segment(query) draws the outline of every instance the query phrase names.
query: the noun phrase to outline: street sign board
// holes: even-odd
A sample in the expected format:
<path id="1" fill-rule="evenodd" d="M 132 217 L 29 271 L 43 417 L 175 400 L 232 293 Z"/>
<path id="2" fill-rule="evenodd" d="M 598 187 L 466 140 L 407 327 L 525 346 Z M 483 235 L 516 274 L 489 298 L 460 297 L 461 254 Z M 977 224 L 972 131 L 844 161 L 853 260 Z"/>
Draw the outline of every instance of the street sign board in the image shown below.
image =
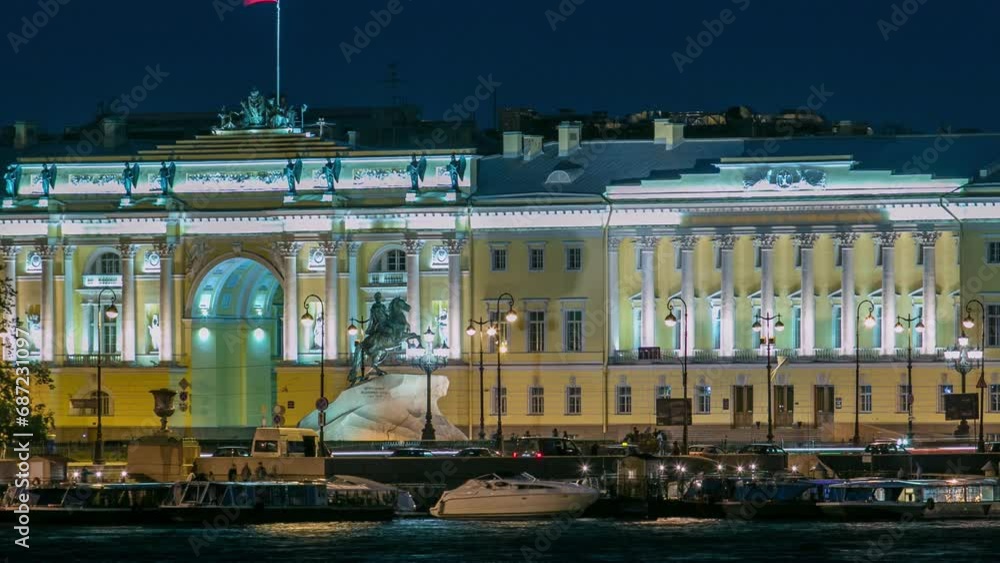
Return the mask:
<path id="1" fill-rule="evenodd" d="M 979 407 L 978 402 L 979 398 L 977 394 L 973 393 L 967 393 L 965 394 L 950 394 L 944 396 L 944 401 L 946 420 L 975 420 L 979 418 L 978 413 Z"/>
<path id="2" fill-rule="evenodd" d="M 986 389 L 987 387 L 986 380 L 985 382 L 984 376 L 981 375 L 980 378 L 977 383 L 977 388 L 980 389 Z"/>
<path id="3" fill-rule="evenodd" d="M 683 426 L 686 418 L 688 426 L 692 424 L 692 404 L 691 399 L 681 399 L 659 398 L 656 401 L 656 422 L 658 426 Z"/>
<path id="4" fill-rule="evenodd" d="M 319 397 L 316 402 L 316 409 L 320 411 L 325 411 L 329 405 L 329 400 L 325 397 Z"/>

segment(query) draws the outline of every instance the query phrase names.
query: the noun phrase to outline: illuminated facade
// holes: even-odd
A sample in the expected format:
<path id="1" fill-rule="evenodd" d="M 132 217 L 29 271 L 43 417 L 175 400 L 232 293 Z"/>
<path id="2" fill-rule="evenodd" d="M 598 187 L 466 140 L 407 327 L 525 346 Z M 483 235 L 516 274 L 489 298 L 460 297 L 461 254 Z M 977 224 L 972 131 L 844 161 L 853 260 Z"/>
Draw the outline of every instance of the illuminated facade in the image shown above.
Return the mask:
<path id="1" fill-rule="evenodd" d="M 485 433 L 494 431 L 498 394 L 506 431 L 620 437 L 631 427 L 655 426 L 655 398 L 683 396 L 679 354 L 689 350 L 689 395 L 695 407 L 691 441 L 764 437 L 768 416 L 764 353 L 752 325 L 759 315 L 780 315 L 785 331 L 775 333 L 775 355 L 786 360 L 773 378 L 772 414 L 777 436 L 789 440 L 851 438 L 856 404 L 865 437 L 899 431 L 907 425 L 907 342 L 913 347 L 913 411 L 918 433 L 949 433 L 956 424 L 944 420 L 942 395 L 961 391 L 961 376 L 944 361 L 943 350 L 954 347 L 969 298 L 986 303 L 987 357 L 994 361 L 1000 341 L 1000 195 L 992 163 L 1000 154 L 1000 136 L 685 140 L 682 126 L 658 121 L 654 140 L 582 142 L 579 124 L 561 124 L 558 144 L 514 132 L 505 133 L 503 155 L 478 156 L 471 151 L 430 151 L 426 155 L 352 150 L 296 133 L 239 133 L 210 135 L 129 155 L 85 158 L 21 157 L 17 185 L 0 215 L 6 275 L 18 286 L 17 309 L 39 359 L 52 363 L 57 388 L 35 392 L 55 412 L 59 439 L 77 440 L 95 423 L 97 353 L 104 352 L 105 439 L 142 435 L 158 427 L 149 390 L 167 386 L 188 393 L 170 424 L 202 437 L 242 436 L 261 423 L 295 424 L 312 410 L 319 393 L 320 343 L 325 339 L 327 397 L 346 387 L 346 360 L 355 340 L 345 329 L 365 315 L 375 293 L 407 298 L 413 331 L 433 330 L 451 352 L 450 391 L 440 404 L 447 418 L 472 437 L 479 434 L 479 348 L 485 346 Z M 513 293 L 518 321 L 499 327 L 505 342 L 501 390 L 496 388 L 497 343 L 465 334 L 470 319 L 490 319 L 500 293 Z M 1000 370 L 987 362 L 987 422 L 1000 422 Z M 677 296 L 690 307 L 685 323 L 667 328 L 668 301 Z M 895 333 L 896 316 L 922 318 L 925 332 Z M 99 294 L 104 305 L 116 296 L 120 317 L 100 323 Z M 869 300 L 875 327 L 857 326 L 859 303 Z M 855 399 L 855 333 L 863 362 L 858 403 Z M 320 296 L 308 304 L 315 326 L 300 324 L 307 295 Z M 983 323 L 975 309 L 976 327 L 966 332 L 977 347 Z M 966 383 L 975 393 L 978 371 Z"/>

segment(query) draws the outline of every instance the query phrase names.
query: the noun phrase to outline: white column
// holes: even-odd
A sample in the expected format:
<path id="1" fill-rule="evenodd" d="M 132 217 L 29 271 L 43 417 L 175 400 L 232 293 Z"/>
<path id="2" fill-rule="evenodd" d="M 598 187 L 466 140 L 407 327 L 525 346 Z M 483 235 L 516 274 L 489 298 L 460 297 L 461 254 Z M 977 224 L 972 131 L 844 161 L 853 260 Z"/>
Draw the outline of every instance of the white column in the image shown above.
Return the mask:
<path id="1" fill-rule="evenodd" d="M 635 240 L 640 247 L 642 266 L 642 280 L 641 295 L 642 317 L 640 342 L 642 347 L 652 347 L 656 346 L 655 331 L 655 276 L 656 260 L 655 251 L 660 237 L 644 236 Z"/>
<path id="2" fill-rule="evenodd" d="M 809 233 L 799 233 L 793 239 L 801 254 L 801 306 L 800 333 L 801 355 L 810 356 L 814 355 L 815 349 L 815 284 L 814 261 L 814 247 L 819 235 Z"/>
<path id="3" fill-rule="evenodd" d="M 175 311 L 174 296 L 174 254 L 176 250 L 176 244 L 165 242 L 161 242 L 153 246 L 159 257 L 160 268 L 159 279 L 160 277 L 159 307 L 160 339 L 159 357 L 160 362 L 167 363 L 174 361 L 173 337 L 174 333 L 174 315 Z"/>
<path id="4" fill-rule="evenodd" d="M 725 357 L 732 357 L 735 349 L 735 305 L 734 282 L 734 248 L 738 239 L 737 235 L 719 235 L 714 238 L 715 243 L 718 247 L 721 254 L 721 269 L 722 285 L 721 289 L 720 342 L 720 356 Z"/>
<path id="5" fill-rule="evenodd" d="M 835 240 L 839 243 L 842 263 L 842 282 L 841 289 L 842 295 L 841 328 L 841 353 L 845 355 L 854 354 L 855 346 L 856 313 L 854 275 L 854 245 L 859 235 L 852 233 L 838 233 Z"/>
<path id="6" fill-rule="evenodd" d="M 349 318 L 346 324 L 351 325 L 354 321 L 350 320 L 359 318 L 359 305 L 358 301 L 359 287 L 359 271 L 358 254 L 362 243 L 358 242 L 351 242 L 347 244 L 348 262 L 348 310 Z M 347 335 L 347 344 L 348 348 L 347 353 L 349 356 L 354 353 L 354 344 L 357 340 L 356 336 Z M 358 326 L 359 330 L 365 327 Z"/>
<path id="7" fill-rule="evenodd" d="M 772 316 L 776 314 L 775 307 L 774 277 L 773 264 L 773 249 L 777 239 L 777 235 L 769 234 L 757 234 L 754 239 L 755 245 L 761 249 L 761 316 Z"/>
<path id="8" fill-rule="evenodd" d="M 937 291 L 935 261 L 936 257 L 935 246 L 940 236 L 939 232 L 922 232 L 917 235 L 917 240 L 921 247 L 919 251 L 923 251 L 923 297 L 924 301 L 922 318 L 925 328 L 923 339 L 923 354 L 934 354 L 937 346 L 936 325 L 937 321 L 936 304 Z M 955 322 L 960 322 L 957 318 Z"/>
<path id="9" fill-rule="evenodd" d="M 462 353 L 463 332 L 465 325 L 461 309 L 462 301 L 462 279 L 461 256 L 462 250 L 465 244 L 465 239 L 447 239 L 446 244 L 448 249 L 449 261 L 448 271 L 449 281 L 449 299 L 448 320 L 450 356 L 453 359 L 461 359 Z"/>
<path id="10" fill-rule="evenodd" d="M 300 325 L 298 310 L 299 306 L 298 299 L 298 270 L 297 259 L 303 243 L 288 241 L 281 241 L 274 244 L 277 251 L 282 257 L 284 262 L 284 294 L 283 317 L 283 360 L 290 362 L 297 362 L 299 353 L 299 330 Z"/>
<path id="11" fill-rule="evenodd" d="M 52 362 L 54 359 L 55 337 L 56 328 L 55 323 L 54 261 L 56 247 L 42 242 L 34 248 L 40 254 L 42 261 L 41 284 L 41 325 L 42 331 L 41 360 L 45 362 Z"/>
<path id="12" fill-rule="evenodd" d="M 64 304 L 63 317 L 61 324 L 64 335 L 64 353 L 68 356 L 76 353 L 76 324 L 74 316 L 76 308 L 75 301 L 75 278 L 74 255 L 76 247 L 65 243 L 63 247 L 64 259 L 63 268 L 64 274 L 63 297 Z"/>
<path id="13" fill-rule="evenodd" d="M 17 334 L 14 326 L 17 322 L 17 278 L 16 273 L 17 263 L 17 259 L 20 248 L 11 244 L 4 242 L 0 247 L 0 254 L 2 254 L 4 261 L 4 276 L 8 286 L 12 292 L 7 295 L 6 304 L 6 310 L 3 311 L 5 324 L 10 324 L 8 330 L 9 334 Z"/>
<path id="14" fill-rule="evenodd" d="M 403 242 L 406 253 L 407 287 L 407 303 L 410 307 L 408 318 L 411 331 L 422 334 L 425 329 L 422 324 L 420 301 L 420 253 L 424 246 L 425 241 L 417 239 L 408 239 Z"/>
<path id="15" fill-rule="evenodd" d="M 608 237 L 608 288 L 609 334 L 609 350 L 614 352 L 620 349 L 620 318 L 619 299 L 620 287 L 619 283 L 620 267 L 619 251 L 622 240 L 620 238 Z"/>
<path id="16" fill-rule="evenodd" d="M 324 322 L 324 351 L 326 360 L 336 360 L 339 354 L 338 343 L 338 336 L 344 328 L 341 323 L 339 312 L 339 265 L 338 258 L 339 250 L 343 243 L 339 240 L 322 241 L 319 246 L 325 258 L 325 274 L 324 311 L 322 311 Z"/>
<path id="17" fill-rule="evenodd" d="M 122 362 L 134 362 L 136 358 L 136 292 L 134 259 L 137 251 L 137 246 L 124 242 L 117 245 L 121 258 L 122 283 L 121 308 L 120 317 L 122 321 L 121 335 L 122 349 Z"/>
<path id="18" fill-rule="evenodd" d="M 695 250 L 698 240 L 698 236 L 680 236 L 676 240 L 676 248 L 682 253 L 681 258 L 681 297 L 690 309 L 686 313 L 686 323 L 684 334 L 688 355 L 693 355 L 695 350 L 695 321 L 697 314 L 694 288 L 696 271 L 695 266 Z M 682 342 L 682 354 L 684 346 Z"/>
<path id="19" fill-rule="evenodd" d="M 875 235 L 875 241 L 881 247 L 883 276 L 882 285 L 882 308 L 881 331 L 882 335 L 881 352 L 885 356 L 894 355 L 896 346 L 896 335 L 894 328 L 897 321 L 896 304 L 895 259 L 894 247 L 899 235 L 894 232 L 888 232 Z M 850 313 L 857 323 L 857 311 L 852 309 Z"/>

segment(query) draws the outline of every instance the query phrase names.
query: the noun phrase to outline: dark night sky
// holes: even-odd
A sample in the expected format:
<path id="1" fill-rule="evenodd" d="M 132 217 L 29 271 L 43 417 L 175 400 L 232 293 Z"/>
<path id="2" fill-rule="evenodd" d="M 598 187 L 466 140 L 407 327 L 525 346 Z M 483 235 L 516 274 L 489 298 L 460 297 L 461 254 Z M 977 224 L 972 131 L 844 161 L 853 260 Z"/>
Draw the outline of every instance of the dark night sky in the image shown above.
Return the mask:
<path id="1" fill-rule="evenodd" d="M 891 121 L 930 131 L 943 124 L 1000 131 L 1000 112 L 993 111 L 1000 82 L 996 67 L 1000 3 L 988 0 L 693 0 L 586 0 L 553 32 L 544 12 L 558 9 L 561 0 L 506 0 L 499 2 L 444 0 L 401 0 L 403 9 L 349 65 L 341 53 L 340 42 L 353 40 L 355 26 L 365 26 L 373 9 L 383 10 L 391 0 L 283 0 L 283 89 L 292 103 L 306 102 L 313 106 L 385 104 L 391 99 L 384 83 L 389 62 L 399 62 L 404 99 L 423 106 L 425 117 L 440 119 L 447 108 L 474 92 L 479 77 L 491 75 L 499 83 L 500 105 L 530 105 L 546 111 L 561 107 L 622 113 L 650 108 L 673 110 L 716 110 L 743 103 L 763 112 L 804 105 L 814 85 L 835 93 L 820 110 L 832 119 L 852 119 L 880 124 Z M 135 111 L 214 111 L 223 105 L 233 106 L 253 86 L 273 91 L 274 6 L 235 7 L 221 22 L 211 0 L 57 0 L 68 3 L 15 56 L 8 33 L 21 31 L 23 18 L 39 12 L 39 0 L 4 0 L 0 65 L 4 72 L 0 123 L 33 118 L 49 130 L 91 118 L 99 101 L 122 96 L 141 82 L 147 65 L 158 66 L 170 75 Z M 737 18 L 680 74 L 671 56 L 728 7 Z M 886 42 L 877 21 L 890 20 L 893 4 L 920 7 Z M 487 108 L 479 116 L 483 124 L 493 123 Z"/>

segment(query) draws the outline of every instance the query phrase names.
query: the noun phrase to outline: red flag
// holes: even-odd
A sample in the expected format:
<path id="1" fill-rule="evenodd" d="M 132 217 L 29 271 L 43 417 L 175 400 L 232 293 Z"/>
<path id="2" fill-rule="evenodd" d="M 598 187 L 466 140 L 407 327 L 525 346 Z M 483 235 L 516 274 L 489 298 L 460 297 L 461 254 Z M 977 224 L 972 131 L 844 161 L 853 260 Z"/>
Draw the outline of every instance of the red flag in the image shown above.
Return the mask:
<path id="1" fill-rule="evenodd" d="M 245 7 L 251 6 L 256 4 L 265 3 L 276 3 L 279 1 L 277 0 L 244 0 L 244 3 Z"/>

